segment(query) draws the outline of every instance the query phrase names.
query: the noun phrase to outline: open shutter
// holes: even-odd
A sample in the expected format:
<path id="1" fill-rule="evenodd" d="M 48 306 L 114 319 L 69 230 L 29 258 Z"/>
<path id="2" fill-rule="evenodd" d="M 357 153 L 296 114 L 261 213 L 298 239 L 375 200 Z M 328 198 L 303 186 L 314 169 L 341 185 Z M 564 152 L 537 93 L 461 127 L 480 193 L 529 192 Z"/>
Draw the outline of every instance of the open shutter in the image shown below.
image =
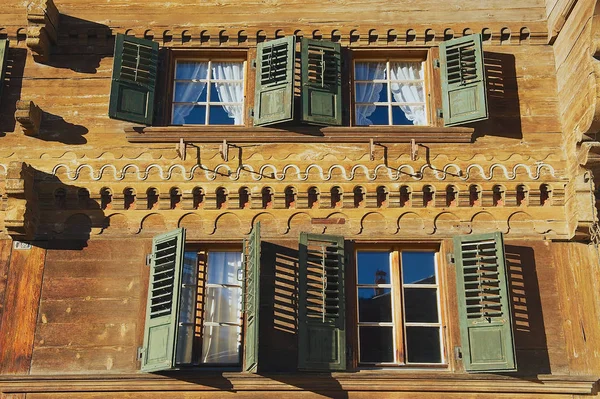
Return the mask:
<path id="1" fill-rule="evenodd" d="M 152 41 L 119 34 L 116 35 L 115 48 L 109 110 L 109 117 L 148 125 L 152 124 L 158 60 L 158 44 Z"/>
<path id="2" fill-rule="evenodd" d="M 516 366 L 508 283 L 502 233 L 496 233 L 468 236 L 459 236 L 454 238 L 457 276 L 457 287 L 463 362 L 466 371 L 516 371 Z"/>
<path id="3" fill-rule="evenodd" d="M 185 230 L 181 228 L 176 230 L 154 237 L 151 259 L 151 265 L 146 313 L 141 370 L 149 372 L 170 369 L 176 365 L 176 358 L 179 316 L 180 292 L 183 272 L 184 254 Z"/>
<path id="4" fill-rule="evenodd" d="M 299 258 L 299 323 L 298 327 L 299 343 L 299 368 L 314 370 L 344 370 L 346 366 L 345 303 L 344 288 L 344 268 L 345 258 L 343 237 L 324 235 L 301 233 L 300 237 Z"/>
<path id="5" fill-rule="evenodd" d="M 442 82 L 444 126 L 450 126 L 459 125 L 486 119 L 488 118 L 488 111 L 485 73 L 483 59 L 482 40 L 480 34 L 474 34 L 440 43 L 440 54 L 442 69 L 441 76 Z"/>
<path id="6" fill-rule="evenodd" d="M 4 82 L 6 70 L 6 66 L 8 55 L 9 42 L 8 39 L 4 39 L 6 40 L 0 40 L 0 98 L 2 94 L 2 89 L 4 85 Z"/>
<path id="7" fill-rule="evenodd" d="M 341 80 L 341 47 L 338 43 L 302 38 L 301 62 L 302 68 L 302 122 L 324 125 L 342 125 Z"/>
<path id="8" fill-rule="evenodd" d="M 259 330 L 259 320 L 260 298 L 259 294 L 260 284 L 260 261 L 261 251 L 260 228 L 260 223 L 255 224 L 251 233 L 245 243 L 246 274 L 245 279 L 245 332 L 244 363 L 243 367 L 244 371 L 257 372 L 258 368 Z"/>
<path id="9" fill-rule="evenodd" d="M 294 69 L 295 57 L 295 36 L 289 36 L 262 43 L 257 45 L 254 125 L 263 126 L 293 120 Z"/>

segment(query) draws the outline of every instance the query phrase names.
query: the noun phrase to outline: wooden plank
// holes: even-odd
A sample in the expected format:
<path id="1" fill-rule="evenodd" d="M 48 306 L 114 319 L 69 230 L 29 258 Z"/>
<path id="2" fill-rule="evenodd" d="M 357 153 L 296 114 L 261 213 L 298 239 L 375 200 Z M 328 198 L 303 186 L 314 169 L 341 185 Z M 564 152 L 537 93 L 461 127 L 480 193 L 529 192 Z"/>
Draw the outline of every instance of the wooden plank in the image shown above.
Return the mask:
<path id="1" fill-rule="evenodd" d="M 7 285 L 10 258 L 12 247 L 12 240 L 0 240 L 0 324 L 2 320 L 2 315 L 4 312 L 4 302 Z M 0 326 L 0 333 L 1 331 L 1 323 Z"/>
<path id="2" fill-rule="evenodd" d="M 29 372 L 34 337 L 46 250 L 39 247 L 34 246 L 28 250 L 13 250 L 10 261 L 5 299 L 5 304 L 0 332 L 0 374 L 20 374 Z"/>
<path id="3" fill-rule="evenodd" d="M 134 372 L 138 369 L 137 354 L 137 346 L 96 346 L 82 348 L 72 347 L 50 348 L 36 348 L 34 356 L 31 363 L 31 374 L 44 374 L 55 373 L 57 369 L 64 373 L 105 372 Z"/>
<path id="4" fill-rule="evenodd" d="M 35 348 L 67 347 L 82 348 L 88 347 L 117 346 L 137 346 L 136 337 L 136 333 L 137 323 L 88 323 L 84 324 L 78 323 L 43 323 L 38 325 L 35 340 Z"/>
<path id="5" fill-rule="evenodd" d="M 136 322 L 139 320 L 141 309 L 146 307 L 139 304 L 144 301 L 137 299 L 126 299 L 73 300 L 46 300 L 41 303 L 40 308 L 40 321 L 50 323 L 121 323 Z"/>

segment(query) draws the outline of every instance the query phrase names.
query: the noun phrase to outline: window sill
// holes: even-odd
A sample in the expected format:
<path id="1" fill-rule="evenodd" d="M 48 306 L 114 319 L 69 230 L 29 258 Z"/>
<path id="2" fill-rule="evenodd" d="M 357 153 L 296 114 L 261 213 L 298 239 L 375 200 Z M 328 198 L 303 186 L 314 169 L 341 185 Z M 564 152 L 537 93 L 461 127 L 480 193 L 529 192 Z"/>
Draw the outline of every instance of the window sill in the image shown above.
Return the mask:
<path id="1" fill-rule="evenodd" d="M 234 144 L 239 143 L 321 143 L 325 142 L 336 143 L 368 143 L 370 139 L 377 143 L 410 143 L 412 138 L 418 143 L 470 143 L 474 129 L 457 127 L 411 126 L 375 126 L 353 127 L 335 127 L 301 126 L 288 129 L 238 126 L 188 126 L 146 127 L 139 126 L 125 128 L 126 138 L 130 143 L 153 143 L 178 142 L 182 139 L 187 142 L 219 143 L 225 140 Z"/>
<path id="2" fill-rule="evenodd" d="M 159 374 L 140 373 L 134 374 L 115 374 L 43 375 L 0 376 L 0 384 L 3 393 L 97 392 L 192 391 L 207 391 L 214 392 L 215 389 L 227 391 L 297 391 L 301 387 L 308 391 L 318 392 L 329 391 L 371 391 L 435 392 L 438 396 L 440 392 L 513 393 L 546 394 L 556 393 L 567 394 L 591 394 L 598 378 L 594 376 L 541 375 L 529 377 L 488 374 L 474 374 L 413 371 L 386 371 L 341 372 L 333 373 L 271 373 L 259 374 L 224 372 L 220 373 L 210 372 L 205 373 L 178 371 Z"/>

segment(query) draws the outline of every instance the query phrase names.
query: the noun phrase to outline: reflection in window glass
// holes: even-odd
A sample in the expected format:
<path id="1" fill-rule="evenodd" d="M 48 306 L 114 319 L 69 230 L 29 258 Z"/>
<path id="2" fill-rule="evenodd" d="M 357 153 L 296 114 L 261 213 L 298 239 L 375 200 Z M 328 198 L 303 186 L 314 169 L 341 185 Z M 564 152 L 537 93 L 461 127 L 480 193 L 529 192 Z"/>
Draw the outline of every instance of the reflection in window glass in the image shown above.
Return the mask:
<path id="1" fill-rule="evenodd" d="M 406 251 L 402 253 L 402 261 L 403 283 L 406 284 L 436 284 L 435 258 L 435 252 L 410 252 Z"/>
<path id="2" fill-rule="evenodd" d="M 176 61 L 175 72 L 172 115 L 172 121 L 173 125 L 198 124 L 243 125 L 244 87 L 244 62 L 218 61 Z M 200 111 L 204 112 L 203 116 L 198 115 Z"/>
<path id="3" fill-rule="evenodd" d="M 390 252 L 364 252 L 362 251 L 357 253 L 358 280 L 358 284 L 364 285 L 365 284 L 388 284 L 391 282 L 390 273 Z"/>

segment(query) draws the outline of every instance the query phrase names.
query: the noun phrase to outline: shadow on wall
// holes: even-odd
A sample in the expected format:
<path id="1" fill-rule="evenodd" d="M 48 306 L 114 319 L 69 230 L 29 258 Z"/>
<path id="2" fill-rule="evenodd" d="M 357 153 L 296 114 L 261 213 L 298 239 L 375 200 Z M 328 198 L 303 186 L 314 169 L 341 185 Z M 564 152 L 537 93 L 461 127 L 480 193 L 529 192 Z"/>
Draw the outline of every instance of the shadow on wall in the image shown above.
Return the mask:
<path id="1" fill-rule="evenodd" d="M 0 82 L 3 84 L 2 95 L 0 98 L 0 137 L 5 135 L 5 132 L 14 132 L 16 125 L 15 117 L 16 107 L 16 102 L 20 99 L 21 95 L 22 84 L 25 64 L 27 56 L 27 49 L 9 47 L 7 54 L 5 82 Z"/>
<path id="2" fill-rule="evenodd" d="M 40 127 L 39 138 L 45 141 L 54 141 L 73 145 L 82 144 L 86 144 L 87 140 L 83 136 L 88 133 L 88 129 L 84 126 L 75 124 L 65 121 L 63 117 L 43 111 L 42 120 Z"/>
<path id="3" fill-rule="evenodd" d="M 484 52 L 484 67 L 487 79 L 487 87 L 489 118 L 488 120 L 473 124 L 475 131 L 473 139 L 486 135 L 496 136 L 519 139 L 522 139 L 522 131 L 515 59 L 514 55 L 501 53 L 489 52 Z"/>
<path id="4" fill-rule="evenodd" d="M 547 374 L 551 373 L 541 300 L 539 292 L 539 287 L 533 248 L 510 245 L 506 245 L 505 250 L 509 279 L 513 317 L 514 335 L 516 353 L 518 369 L 518 373 L 522 375 L 530 375 Z"/>

